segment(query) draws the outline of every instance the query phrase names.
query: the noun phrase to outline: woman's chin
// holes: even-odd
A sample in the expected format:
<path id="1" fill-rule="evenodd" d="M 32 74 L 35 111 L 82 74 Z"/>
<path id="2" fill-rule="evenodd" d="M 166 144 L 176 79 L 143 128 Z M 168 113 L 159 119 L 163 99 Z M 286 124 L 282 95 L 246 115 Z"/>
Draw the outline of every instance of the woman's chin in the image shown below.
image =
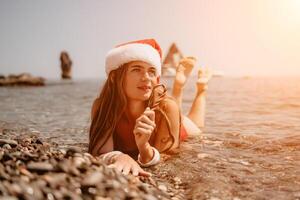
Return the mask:
<path id="1" fill-rule="evenodd" d="M 145 94 L 147 95 L 143 95 L 142 98 L 144 101 L 149 100 L 151 94 Z"/>
<path id="2" fill-rule="evenodd" d="M 142 98 L 140 99 L 144 101 L 149 100 L 150 96 L 151 96 L 151 92 L 147 93 L 145 93 L 138 97 Z"/>
<path id="3" fill-rule="evenodd" d="M 141 101 L 145 101 L 149 100 L 149 99 L 151 95 L 151 91 L 147 92 L 143 92 L 137 93 L 131 96 L 131 99 L 133 99 Z"/>

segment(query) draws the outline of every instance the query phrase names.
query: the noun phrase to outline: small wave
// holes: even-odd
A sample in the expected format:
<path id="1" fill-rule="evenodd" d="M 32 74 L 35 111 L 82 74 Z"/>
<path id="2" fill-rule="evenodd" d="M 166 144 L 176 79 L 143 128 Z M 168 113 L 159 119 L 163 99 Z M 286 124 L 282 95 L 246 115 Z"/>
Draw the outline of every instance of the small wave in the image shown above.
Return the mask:
<path id="1" fill-rule="evenodd" d="M 270 139 L 262 140 L 254 144 L 250 149 L 261 152 L 266 153 L 284 151 L 293 151 L 300 150 L 300 135 L 296 135 L 292 136 L 287 136 L 282 138 L 276 139 Z"/>
<path id="2" fill-rule="evenodd" d="M 288 103 L 284 104 L 281 104 L 276 106 L 275 109 L 291 109 L 300 108 L 300 104 L 298 103 Z"/>

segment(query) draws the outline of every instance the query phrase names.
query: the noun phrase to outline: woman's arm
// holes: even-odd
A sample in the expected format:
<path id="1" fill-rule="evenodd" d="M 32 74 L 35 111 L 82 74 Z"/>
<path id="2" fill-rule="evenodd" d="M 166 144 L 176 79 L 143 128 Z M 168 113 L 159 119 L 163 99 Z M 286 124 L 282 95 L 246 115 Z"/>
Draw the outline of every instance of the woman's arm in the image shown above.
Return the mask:
<path id="1" fill-rule="evenodd" d="M 155 127 L 155 113 L 148 107 L 147 107 L 143 114 L 136 120 L 136 123 L 133 132 L 135 136 L 135 140 L 139 151 L 140 158 L 142 162 L 142 163 L 146 163 L 150 161 L 153 157 L 154 153 L 151 146 L 150 146 L 149 142 L 148 142 Z"/>
<path id="2" fill-rule="evenodd" d="M 135 138 L 136 143 L 139 151 L 138 162 L 141 166 L 146 167 L 157 164 L 160 160 L 160 155 L 158 151 L 153 147 L 149 144 L 149 140 L 156 126 L 155 121 L 155 112 L 148 107 L 147 107 L 143 114 L 136 120 L 135 126 L 133 131 Z"/>
<path id="3" fill-rule="evenodd" d="M 172 150 L 177 148 L 179 147 L 180 137 L 180 127 L 181 113 L 178 105 L 175 100 L 172 99 L 172 98 L 168 98 L 163 101 L 161 106 L 160 107 L 162 114 L 163 115 L 165 114 L 165 117 L 161 116 L 161 119 L 159 123 L 159 127 L 157 127 L 157 132 L 154 139 L 154 146 L 161 152 Z"/>
<path id="4" fill-rule="evenodd" d="M 119 151 L 114 151 L 113 136 L 112 137 L 113 133 L 111 135 L 104 145 L 103 145 L 98 152 L 94 153 L 96 155 L 100 155 L 100 157 L 105 163 L 111 167 L 115 168 L 119 171 L 123 173 L 124 175 L 128 175 L 130 172 L 135 176 L 141 175 L 142 176 L 151 176 L 151 173 L 149 173 L 143 170 L 135 160 L 130 157 L 130 156 Z M 99 99 L 96 99 L 93 104 L 91 114 L 92 121 L 97 114 L 97 109 L 99 106 Z M 94 149 L 98 149 L 100 148 L 92 148 Z M 97 146 L 97 142 L 95 145 Z"/>

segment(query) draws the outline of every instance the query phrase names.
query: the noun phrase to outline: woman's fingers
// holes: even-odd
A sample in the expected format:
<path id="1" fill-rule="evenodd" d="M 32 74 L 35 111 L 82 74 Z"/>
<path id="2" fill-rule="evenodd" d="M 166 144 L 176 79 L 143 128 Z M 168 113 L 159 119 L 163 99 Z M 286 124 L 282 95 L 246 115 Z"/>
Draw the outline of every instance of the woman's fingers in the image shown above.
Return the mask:
<path id="1" fill-rule="evenodd" d="M 135 164 L 129 165 L 127 165 L 123 166 L 123 168 L 121 172 L 123 173 L 121 174 L 128 175 L 131 171 L 132 175 L 136 176 L 141 175 L 139 176 L 144 176 L 148 177 L 151 176 L 151 173 L 144 171 L 136 162 Z"/>
<path id="2" fill-rule="evenodd" d="M 134 134 L 139 134 L 137 133 L 142 134 L 149 134 L 150 135 L 151 134 L 153 130 L 142 128 L 138 127 L 140 128 L 135 128 Z"/>
<path id="3" fill-rule="evenodd" d="M 122 171 L 124 167 L 124 165 L 116 165 L 116 167 L 114 167 L 118 170 L 116 171 L 122 172 Z"/>
<path id="4" fill-rule="evenodd" d="M 107 167 L 111 168 L 115 168 L 118 171 L 125 175 L 128 175 L 131 171 L 132 175 L 137 176 L 141 176 L 150 177 L 152 174 L 143 170 L 137 163 L 129 165 L 125 165 L 114 163 L 116 164 L 111 164 Z"/>
<path id="5" fill-rule="evenodd" d="M 156 126 L 155 122 L 153 121 L 148 117 L 144 114 L 142 114 L 136 121 L 135 127 L 133 132 L 135 133 L 133 134 L 149 134 L 151 135 Z"/>
<path id="6" fill-rule="evenodd" d="M 141 122 L 140 121 L 144 123 L 148 124 L 152 126 L 155 126 L 155 122 L 150 119 L 149 117 L 144 114 L 140 116 L 137 120 L 137 122 Z"/>
<path id="7" fill-rule="evenodd" d="M 117 168 L 117 170 L 121 172 L 124 175 L 128 175 L 131 171 L 132 175 L 137 176 L 141 176 L 150 177 L 152 174 L 143 170 L 140 166 L 122 166 L 121 168 Z"/>
<path id="8" fill-rule="evenodd" d="M 115 163 L 113 164 L 108 165 L 108 168 L 113 168 L 120 172 L 122 172 L 124 167 L 124 165 L 120 165 L 120 164 Z"/>
<path id="9" fill-rule="evenodd" d="M 115 164 L 112 164 L 108 165 L 108 168 L 116 168 L 116 165 Z"/>
<path id="10" fill-rule="evenodd" d="M 122 174 L 127 175 L 128 175 L 131 170 L 131 166 L 126 165 L 123 167 Z"/>
<path id="11" fill-rule="evenodd" d="M 147 107 L 145 111 L 144 112 L 144 113 L 150 120 L 155 121 L 155 112 L 148 107 Z"/>
<path id="12" fill-rule="evenodd" d="M 139 172 L 139 175 L 142 176 L 148 177 L 152 176 L 152 174 L 143 170 L 142 168 Z"/>
<path id="13" fill-rule="evenodd" d="M 140 171 L 139 167 L 135 166 L 133 166 L 131 171 L 133 172 L 131 173 L 135 176 L 138 176 L 139 175 L 139 171 Z"/>
<path id="14" fill-rule="evenodd" d="M 153 131 L 155 127 L 156 126 L 150 125 L 141 121 L 139 121 L 136 125 L 137 128 L 151 129 Z"/>

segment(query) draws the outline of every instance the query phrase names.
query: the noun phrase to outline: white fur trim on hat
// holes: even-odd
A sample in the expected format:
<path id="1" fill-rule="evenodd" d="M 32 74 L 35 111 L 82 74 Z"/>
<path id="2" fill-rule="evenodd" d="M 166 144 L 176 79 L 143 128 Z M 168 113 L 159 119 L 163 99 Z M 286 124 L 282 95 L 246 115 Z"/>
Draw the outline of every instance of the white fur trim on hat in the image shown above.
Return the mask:
<path id="1" fill-rule="evenodd" d="M 106 73 L 108 76 L 111 71 L 116 69 L 122 65 L 128 63 L 132 61 L 142 61 L 150 64 L 154 67 L 155 67 L 158 75 L 160 76 L 161 72 L 161 59 L 158 51 L 150 45 L 146 44 L 136 43 L 131 43 L 125 45 L 114 48 L 108 52 L 106 56 L 106 60 L 105 67 Z"/>

